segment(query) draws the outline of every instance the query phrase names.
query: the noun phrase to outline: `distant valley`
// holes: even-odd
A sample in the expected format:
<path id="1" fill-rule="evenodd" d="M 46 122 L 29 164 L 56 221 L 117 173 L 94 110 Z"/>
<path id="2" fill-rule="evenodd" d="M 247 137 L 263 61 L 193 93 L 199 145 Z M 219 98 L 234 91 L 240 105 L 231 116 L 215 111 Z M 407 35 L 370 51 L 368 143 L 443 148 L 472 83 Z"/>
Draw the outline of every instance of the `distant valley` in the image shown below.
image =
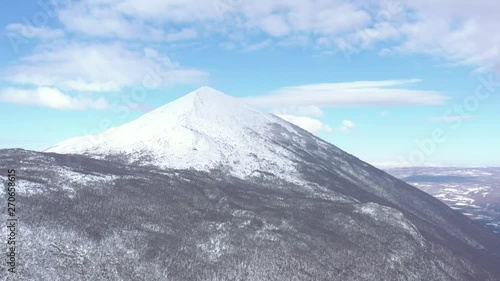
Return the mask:
<path id="1" fill-rule="evenodd" d="M 396 168 L 386 169 L 387 172 L 436 197 L 454 209 L 457 210 L 495 232 L 500 234 L 500 168 L 455 168 L 419 167 L 417 168 Z"/>

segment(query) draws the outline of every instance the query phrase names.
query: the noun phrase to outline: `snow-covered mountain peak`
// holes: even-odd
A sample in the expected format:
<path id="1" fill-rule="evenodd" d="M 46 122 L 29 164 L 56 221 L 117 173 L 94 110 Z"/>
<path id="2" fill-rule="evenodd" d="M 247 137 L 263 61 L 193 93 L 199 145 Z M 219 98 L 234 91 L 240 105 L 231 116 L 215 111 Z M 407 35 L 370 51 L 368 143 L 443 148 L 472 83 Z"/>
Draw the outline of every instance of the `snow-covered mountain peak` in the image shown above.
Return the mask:
<path id="1" fill-rule="evenodd" d="M 234 97 L 225 94 L 213 88 L 207 86 L 203 86 L 192 92 L 184 96 L 183 98 L 188 98 L 193 97 L 199 100 L 200 101 L 213 102 L 215 103 L 223 101 L 228 99 L 232 99 Z"/>
<path id="2" fill-rule="evenodd" d="M 119 157 L 131 163 L 149 164 L 160 167 L 170 168 L 208 170 L 215 168 L 223 168 L 230 171 L 234 176 L 245 177 L 263 171 L 270 172 L 289 180 L 296 175 L 295 156 L 288 149 L 276 143 L 276 138 L 299 139 L 297 128 L 274 115 L 262 112 L 243 103 L 238 99 L 208 87 L 203 87 L 152 111 L 131 122 L 108 130 L 98 135 L 73 138 L 48 149 L 47 152 L 82 154 L 98 158 Z"/>
<path id="3" fill-rule="evenodd" d="M 224 106 L 224 105 L 229 103 L 233 105 L 238 103 L 234 97 L 225 94 L 219 91 L 209 87 L 205 86 L 198 89 L 185 95 L 174 101 L 160 108 L 160 109 L 164 108 L 163 112 L 173 110 L 175 107 L 178 110 L 199 110 L 206 107 L 210 107 L 209 109 L 214 109 L 214 107 Z"/>
<path id="4" fill-rule="evenodd" d="M 193 119 L 201 119 L 215 121 L 223 126 L 228 124 L 221 124 L 220 121 L 228 121 L 242 115 L 247 115 L 251 112 L 253 115 L 258 111 L 246 105 L 237 99 L 212 88 L 204 86 L 190 93 L 147 114 L 143 117 L 160 119 L 171 118 L 175 116 L 179 117 L 183 116 L 193 121 Z"/>

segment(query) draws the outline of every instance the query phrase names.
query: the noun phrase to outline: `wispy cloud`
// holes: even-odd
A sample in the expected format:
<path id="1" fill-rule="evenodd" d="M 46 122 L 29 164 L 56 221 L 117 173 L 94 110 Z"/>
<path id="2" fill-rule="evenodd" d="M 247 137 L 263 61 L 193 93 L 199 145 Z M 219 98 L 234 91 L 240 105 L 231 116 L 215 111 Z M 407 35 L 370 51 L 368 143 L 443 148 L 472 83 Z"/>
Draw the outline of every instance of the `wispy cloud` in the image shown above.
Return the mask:
<path id="1" fill-rule="evenodd" d="M 244 52 L 251 52 L 259 50 L 264 48 L 270 45 L 271 44 L 271 40 L 266 40 L 264 41 L 246 46 L 243 49 Z"/>
<path id="2" fill-rule="evenodd" d="M 105 92 L 118 91 L 124 88 L 140 84 L 147 74 L 155 77 L 157 87 L 178 83 L 191 83 L 203 81 L 208 76 L 206 72 L 194 69 L 183 68 L 177 63 L 172 61 L 169 57 L 151 49 L 134 49 L 119 43 L 108 44 L 92 43 L 80 43 L 58 42 L 58 44 L 48 44 L 37 50 L 31 55 L 22 57 L 18 64 L 7 69 L 6 74 L 3 78 L 11 83 L 36 87 L 56 87 L 67 91 L 90 92 Z"/>
<path id="3" fill-rule="evenodd" d="M 124 1 L 90 1 L 80 2 L 71 1 L 58 4 L 57 13 L 58 19 L 64 27 L 68 31 L 89 37 L 110 38 L 130 40 L 132 39 L 139 40 L 157 41 L 165 39 L 165 32 L 158 26 L 147 22 L 141 18 L 131 18 L 128 14 L 123 12 Z"/>
<path id="4" fill-rule="evenodd" d="M 262 0 L 249 1 L 233 0 L 196 0 L 173 1 L 151 0 L 138 1 L 130 0 L 101 0 L 97 1 L 66 1 L 56 4 L 56 19 L 64 30 L 52 30 L 46 27 L 32 27 L 17 23 L 10 24 L 7 29 L 16 33 L 29 30 L 41 38 L 59 37 L 66 32 L 89 38 L 100 38 L 154 42 L 188 40 L 221 34 L 223 40 L 238 45 L 243 41 L 242 47 L 248 46 L 265 47 L 273 44 L 257 45 L 271 38 L 273 43 L 283 48 L 293 41 L 310 47 L 322 53 L 334 53 L 375 48 L 382 54 L 409 53 L 424 53 L 445 58 L 453 62 L 476 65 L 492 65 L 500 63 L 500 37 L 492 36 L 498 29 L 497 12 L 500 8 L 500 2 L 486 0 L 470 1 L 466 0 L 422 1 L 340 1 Z"/>
<path id="5" fill-rule="evenodd" d="M 500 2 L 480 0 L 473 3 L 465 0 L 424 1 L 403 1 L 395 4 L 389 1 L 336 1 L 264 0 L 248 1 L 232 0 L 172 1 L 150 0 L 141 1 L 125 0 L 100 0 L 96 1 L 66 1 L 55 3 L 51 26 L 13 22 L 5 26 L 4 31 L 9 36 L 19 36 L 36 40 L 32 54 L 20 58 L 1 74 L 1 79 L 10 83 L 12 87 L 42 87 L 57 88 L 65 92 L 113 92 L 139 84 L 149 70 L 155 71 L 160 77 L 159 87 L 179 83 L 199 83 L 206 80 L 208 73 L 202 70 L 183 67 L 180 63 L 173 61 L 167 53 L 156 51 L 153 57 L 144 51 L 147 42 L 157 46 L 162 43 L 218 38 L 213 45 L 252 51 L 274 46 L 281 48 L 299 45 L 321 53 L 334 54 L 347 49 L 366 49 L 380 47 L 383 54 L 406 54 L 423 53 L 441 57 L 453 62 L 480 66 L 500 64 L 500 37 L 491 35 L 498 31 L 497 11 L 500 7 Z M 441 92 L 400 88 L 406 84 L 419 82 L 414 80 L 362 81 L 347 83 L 320 84 L 285 87 L 264 96 L 248 99 L 249 103 L 272 108 L 299 106 L 341 107 L 387 105 L 391 106 L 444 104 L 448 98 Z"/>
<path id="6" fill-rule="evenodd" d="M 448 0 L 436 2 L 431 0 L 394 2 L 390 1 L 308 1 L 292 0 L 288 1 L 274 0 L 238 1 L 239 0 L 175 1 L 148 0 L 139 2 L 128 0 L 108 0 L 85 3 L 86 9 L 76 9 L 73 5 L 67 8 L 70 16 L 63 22 L 84 21 L 90 21 L 94 19 L 96 23 L 106 23 L 113 20 L 131 17 L 137 19 L 133 26 L 145 25 L 152 29 L 158 28 L 157 23 L 173 23 L 187 25 L 208 32 L 224 33 L 242 32 L 248 40 L 255 37 L 255 30 L 277 40 L 277 44 L 299 35 L 306 35 L 310 46 L 334 52 L 347 48 L 366 49 L 383 42 L 385 53 L 425 53 L 442 57 L 453 61 L 476 65 L 495 64 L 500 63 L 500 38 L 493 36 L 498 28 L 496 11 L 500 10 L 500 3 L 494 1 L 484 0 L 473 2 L 465 0 L 452 1 Z M 108 30 L 118 33 L 113 26 L 120 26 L 119 22 L 105 24 L 99 30 Z M 144 27 L 133 28 L 129 26 L 128 30 L 132 30 L 135 34 L 154 33 L 145 31 Z M 92 30 L 84 26 L 82 32 Z M 132 24 L 128 22 L 120 24 L 123 26 Z"/>
<path id="7" fill-rule="evenodd" d="M 395 88 L 390 88 L 390 86 L 398 86 L 418 82 L 418 78 L 410 80 L 367 81 L 340 83 L 319 84 L 285 87 L 272 92 L 268 95 L 244 98 L 246 102 L 255 106 L 275 108 L 294 106 L 301 106 L 342 107 L 386 106 L 404 106 L 427 105 L 437 105 L 444 104 L 449 98 L 442 93 L 434 91 L 418 90 Z"/>
<path id="8" fill-rule="evenodd" d="M 298 115 L 305 116 L 318 117 L 322 117 L 324 116 L 324 112 L 318 106 L 310 105 L 308 106 L 292 106 L 274 109 L 273 113 L 277 115 Z"/>
<path id="9" fill-rule="evenodd" d="M 166 35 L 166 40 L 169 41 L 180 41 L 194 38 L 198 35 L 196 30 L 193 28 L 184 28 L 182 30 L 170 33 Z"/>
<path id="10" fill-rule="evenodd" d="M 443 57 L 452 61 L 482 67 L 494 65 L 500 63 L 500 37 L 491 35 L 496 33 L 498 29 L 497 12 L 500 8 L 500 2 L 495 1 L 481 0 L 472 2 L 465 0 L 449 1 L 438 1 L 425 0 L 423 1 L 407 1 L 405 5 L 406 9 L 414 11 L 415 21 L 406 21 L 402 23 L 399 29 L 404 38 L 400 44 L 392 47 L 395 51 L 407 53 L 425 53 Z"/>
<path id="11" fill-rule="evenodd" d="M 24 105 L 33 105 L 57 109 L 106 109 L 110 107 L 106 100 L 102 98 L 94 99 L 82 97 L 73 97 L 65 94 L 58 89 L 46 87 L 40 87 L 35 89 L 22 89 L 8 88 L 0 91 L 0 102 Z"/>
<path id="12" fill-rule="evenodd" d="M 475 118 L 475 116 L 466 114 L 468 115 L 446 115 L 433 117 L 429 118 L 430 121 L 441 122 L 448 122 L 463 121 L 470 120 Z"/>
<path id="13" fill-rule="evenodd" d="M 45 20 L 43 25 L 38 21 L 8 24 L 4 30 L 15 51 L 19 50 L 19 45 L 29 42 L 32 49 L 13 61 L 10 66 L 1 70 L 0 79 L 6 88 L 2 89 L 0 102 L 42 106 L 58 109 L 84 109 L 89 108 L 104 109 L 108 107 L 105 96 L 111 92 L 120 92 L 137 86 L 152 89 L 178 84 L 201 84 L 208 80 L 208 73 L 202 70 L 184 67 L 169 57 L 165 52 L 148 46 L 160 42 L 175 42 L 188 40 L 198 36 L 196 28 L 187 26 L 177 27 L 167 27 L 148 12 L 157 13 L 157 5 L 148 10 L 142 3 L 138 10 L 134 1 L 109 0 L 81 2 L 68 1 L 51 3 L 51 13 L 44 16 L 51 17 L 50 27 Z M 88 96 L 87 92 L 93 92 L 92 98 Z M 151 2 L 148 4 L 160 4 L 160 2 Z"/>
<path id="14" fill-rule="evenodd" d="M 35 26 L 17 23 L 13 23 L 5 26 L 5 31 L 8 35 L 22 37 L 28 39 L 34 38 L 43 39 L 54 39 L 63 37 L 66 33 L 61 29 L 52 29 L 48 27 L 44 26 Z"/>

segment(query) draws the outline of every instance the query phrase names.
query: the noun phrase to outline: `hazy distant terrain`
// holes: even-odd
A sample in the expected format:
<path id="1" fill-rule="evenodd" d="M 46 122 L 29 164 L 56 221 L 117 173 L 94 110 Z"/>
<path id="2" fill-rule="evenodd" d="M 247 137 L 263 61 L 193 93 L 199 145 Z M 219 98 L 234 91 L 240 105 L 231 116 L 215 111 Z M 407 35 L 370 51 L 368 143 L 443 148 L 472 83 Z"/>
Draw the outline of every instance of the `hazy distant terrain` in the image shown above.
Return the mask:
<path id="1" fill-rule="evenodd" d="M 500 168 L 454 168 L 420 167 L 418 168 L 395 168 L 386 170 L 391 174 L 411 184 L 441 200 L 452 208 L 460 211 L 469 217 L 479 222 L 488 228 L 500 234 Z"/>

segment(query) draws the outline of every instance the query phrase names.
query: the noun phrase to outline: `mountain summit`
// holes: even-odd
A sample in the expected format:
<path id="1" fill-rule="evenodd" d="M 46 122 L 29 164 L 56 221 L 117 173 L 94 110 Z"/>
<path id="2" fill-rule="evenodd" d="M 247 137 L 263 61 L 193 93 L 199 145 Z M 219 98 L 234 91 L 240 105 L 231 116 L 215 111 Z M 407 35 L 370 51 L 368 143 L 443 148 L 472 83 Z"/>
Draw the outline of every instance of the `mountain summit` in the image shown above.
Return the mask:
<path id="1" fill-rule="evenodd" d="M 263 171 L 271 172 L 283 179 L 298 181 L 296 165 L 297 156 L 290 150 L 276 143 L 277 139 L 290 142 L 302 142 L 306 139 L 311 145 L 324 147 L 329 146 L 325 142 L 274 115 L 262 112 L 243 103 L 239 100 L 209 87 L 202 87 L 174 101 L 156 109 L 131 122 L 108 130 L 98 135 L 78 137 L 60 143 L 46 150 L 46 152 L 81 154 L 103 159 L 113 156 L 120 158 L 129 163 L 153 165 L 157 167 L 183 169 L 190 168 L 207 171 L 214 168 L 224 166 L 232 174 L 239 177 L 254 175 Z"/>

